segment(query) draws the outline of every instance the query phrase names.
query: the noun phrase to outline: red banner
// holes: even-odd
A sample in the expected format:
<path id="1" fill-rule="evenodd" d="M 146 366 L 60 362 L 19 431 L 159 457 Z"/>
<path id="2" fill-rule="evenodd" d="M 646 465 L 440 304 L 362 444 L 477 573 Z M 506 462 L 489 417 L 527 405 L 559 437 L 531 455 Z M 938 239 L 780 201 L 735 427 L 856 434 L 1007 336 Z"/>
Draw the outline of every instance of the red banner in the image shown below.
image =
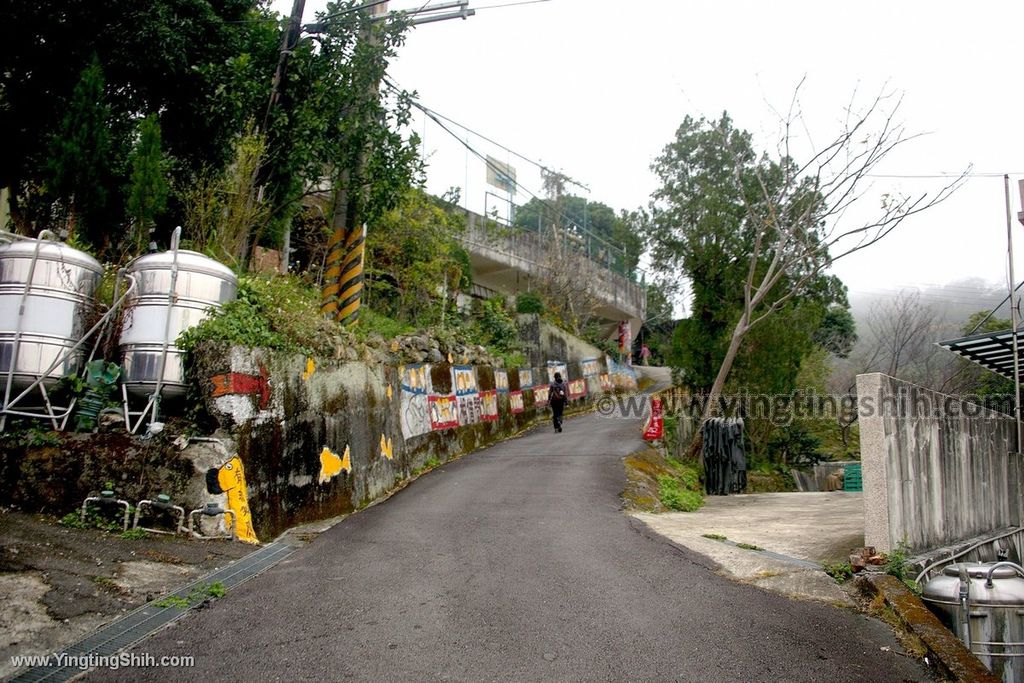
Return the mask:
<path id="1" fill-rule="evenodd" d="M 568 396 L 572 401 L 587 395 L 587 385 L 585 379 L 569 380 L 568 387 Z"/>
<path id="2" fill-rule="evenodd" d="M 453 393 L 452 395 L 431 395 L 428 397 L 431 426 L 432 430 L 436 431 L 459 427 L 457 403 L 456 397 Z"/>
<path id="3" fill-rule="evenodd" d="M 646 440 L 657 440 L 663 438 L 663 418 L 662 403 L 660 398 L 651 397 L 651 415 L 645 427 L 643 437 Z"/>

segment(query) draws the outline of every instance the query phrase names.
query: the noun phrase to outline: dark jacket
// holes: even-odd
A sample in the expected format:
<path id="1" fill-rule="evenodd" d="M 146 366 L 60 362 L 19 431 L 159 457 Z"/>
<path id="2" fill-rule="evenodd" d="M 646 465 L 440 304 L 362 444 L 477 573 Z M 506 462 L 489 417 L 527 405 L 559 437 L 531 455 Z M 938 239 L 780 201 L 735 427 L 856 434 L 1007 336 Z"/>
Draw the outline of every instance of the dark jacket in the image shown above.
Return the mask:
<path id="1" fill-rule="evenodd" d="M 549 403 L 554 403 L 560 401 L 563 403 L 567 402 L 569 397 L 569 392 L 567 383 L 563 381 L 557 381 L 551 383 L 549 386 Z M 564 399 L 555 399 L 555 387 L 561 387 L 565 397 Z"/>

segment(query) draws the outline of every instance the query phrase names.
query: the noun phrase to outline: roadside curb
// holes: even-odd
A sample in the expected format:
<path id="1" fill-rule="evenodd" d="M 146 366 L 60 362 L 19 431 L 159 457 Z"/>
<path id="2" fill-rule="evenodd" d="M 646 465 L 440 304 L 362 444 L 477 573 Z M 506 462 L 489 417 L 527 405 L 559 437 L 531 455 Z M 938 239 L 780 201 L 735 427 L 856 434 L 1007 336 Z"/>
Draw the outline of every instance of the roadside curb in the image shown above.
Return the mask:
<path id="1" fill-rule="evenodd" d="M 1000 679 L 992 674 L 966 647 L 959 639 L 954 636 L 908 587 L 894 577 L 883 574 L 858 577 L 857 586 L 866 593 L 881 596 L 902 624 L 919 638 L 927 649 L 931 659 L 945 675 L 958 682 L 971 683 L 1000 683 Z"/>

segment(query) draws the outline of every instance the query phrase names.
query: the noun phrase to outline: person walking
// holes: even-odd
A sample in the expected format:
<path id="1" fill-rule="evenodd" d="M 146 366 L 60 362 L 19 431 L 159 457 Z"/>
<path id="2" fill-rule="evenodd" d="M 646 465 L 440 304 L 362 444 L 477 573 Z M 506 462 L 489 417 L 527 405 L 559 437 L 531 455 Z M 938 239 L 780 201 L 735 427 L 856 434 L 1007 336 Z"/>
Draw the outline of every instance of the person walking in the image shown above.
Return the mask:
<path id="1" fill-rule="evenodd" d="M 648 366 L 651 353 L 650 349 L 648 348 L 646 344 L 642 344 L 640 354 L 642 361 L 643 366 Z"/>
<path id="2" fill-rule="evenodd" d="M 554 375 L 554 381 L 549 386 L 549 404 L 552 410 L 554 431 L 562 433 L 562 418 L 564 409 L 568 399 L 568 389 L 560 373 L 556 372 Z"/>

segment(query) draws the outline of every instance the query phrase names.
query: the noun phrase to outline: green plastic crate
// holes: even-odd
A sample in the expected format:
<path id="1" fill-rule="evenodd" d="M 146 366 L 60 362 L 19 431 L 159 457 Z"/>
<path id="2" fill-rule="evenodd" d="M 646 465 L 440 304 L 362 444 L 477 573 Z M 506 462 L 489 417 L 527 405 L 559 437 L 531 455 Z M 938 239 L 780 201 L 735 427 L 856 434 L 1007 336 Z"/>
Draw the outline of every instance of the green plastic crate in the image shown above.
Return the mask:
<path id="1" fill-rule="evenodd" d="M 863 491 L 862 476 L 862 468 L 860 464 L 846 466 L 844 477 L 844 491 Z"/>

